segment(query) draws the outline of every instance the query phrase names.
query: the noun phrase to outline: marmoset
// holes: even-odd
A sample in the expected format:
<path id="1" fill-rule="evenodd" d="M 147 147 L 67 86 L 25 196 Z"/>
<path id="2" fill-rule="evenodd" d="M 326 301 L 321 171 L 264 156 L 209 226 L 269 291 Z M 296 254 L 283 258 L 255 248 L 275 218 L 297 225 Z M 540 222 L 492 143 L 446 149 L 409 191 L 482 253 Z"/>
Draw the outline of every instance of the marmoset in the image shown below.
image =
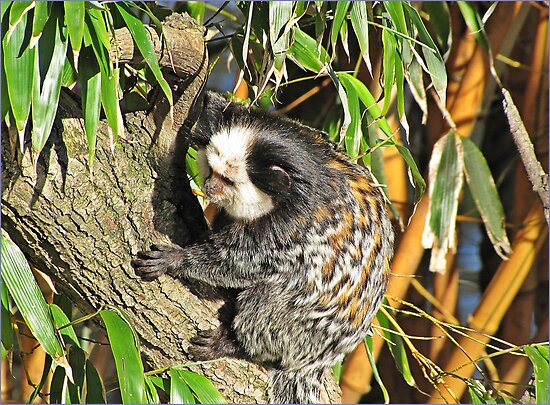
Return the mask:
<path id="1" fill-rule="evenodd" d="M 389 263 L 393 254 L 394 231 L 386 211 L 383 192 L 368 169 L 351 162 L 324 139 L 321 133 L 294 121 L 227 102 L 221 95 L 208 91 L 204 98 L 204 109 L 191 137 L 199 149 L 197 159 L 206 194 L 220 209 L 209 232 L 200 240 L 183 247 L 172 245 L 154 245 L 151 251 L 139 253 L 132 263 L 136 273 L 147 281 L 166 273 L 179 278 L 200 280 L 214 286 L 236 289 L 235 313 L 231 323 L 214 331 L 200 332 L 192 341 L 192 354 L 200 360 L 228 356 L 246 358 L 268 367 L 271 403 L 319 403 L 323 375 L 364 339 L 383 298 L 389 280 Z"/>

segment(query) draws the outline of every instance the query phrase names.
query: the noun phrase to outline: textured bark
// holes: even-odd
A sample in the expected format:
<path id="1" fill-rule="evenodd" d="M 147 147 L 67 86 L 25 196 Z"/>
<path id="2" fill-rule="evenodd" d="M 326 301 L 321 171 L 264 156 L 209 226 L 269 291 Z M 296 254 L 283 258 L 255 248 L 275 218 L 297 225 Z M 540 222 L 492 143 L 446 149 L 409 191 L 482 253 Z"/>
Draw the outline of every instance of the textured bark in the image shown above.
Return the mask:
<path id="1" fill-rule="evenodd" d="M 87 313 L 108 305 L 123 309 L 129 314 L 141 341 L 142 356 L 149 369 L 186 363 L 189 338 L 195 335 L 197 329 L 209 329 L 217 325 L 217 311 L 222 302 L 214 290 L 204 285 L 186 284 L 167 276 L 151 282 L 142 282 L 134 273 L 129 263 L 138 251 L 149 248 L 152 243 L 169 241 L 184 244 L 206 230 L 201 208 L 191 192 L 185 169 L 187 119 L 192 121 L 207 75 L 207 57 L 202 28 L 186 16 L 175 15 L 166 20 L 164 29 L 171 58 L 162 49 L 155 33 L 150 29 L 160 61 L 174 93 L 173 119 L 166 99 L 159 90 L 154 97 L 151 111 L 125 114 L 126 136 L 114 152 L 110 151 L 106 123 L 100 123 L 95 161 L 90 171 L 87 162 L 88 153 L 80 104 L 72 93 L 63 92 L 51 137 L 34 167 L 29 139 L 25 154 L 21 156 L 13 146 L 13 136 L 2 126 L 2 226 L 23 251 L 31 263 L 51 276 L 58 288 L 66 293 L 78 307 Z M 267 395 L 266 373 L 262 368 L 244 361 L 224 359 L 195 367 L 214 382 L 230 403 L 250 403 L 265 402 Z M 140 56 L 126 30 L 118 30 L 113 41 L 114 49 L 120 61 L 140 63 Z M 339 393 L 331 377 L 323 402 L 337 402 Z"/>

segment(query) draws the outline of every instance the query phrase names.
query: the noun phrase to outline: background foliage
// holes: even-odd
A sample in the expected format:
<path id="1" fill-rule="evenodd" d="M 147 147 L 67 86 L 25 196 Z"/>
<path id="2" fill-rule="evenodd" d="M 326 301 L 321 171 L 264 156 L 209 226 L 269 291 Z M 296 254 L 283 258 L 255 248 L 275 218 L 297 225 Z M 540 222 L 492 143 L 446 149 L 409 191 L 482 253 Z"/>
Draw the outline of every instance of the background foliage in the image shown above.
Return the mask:
<path id="1" fill-rule="evenodd" d="M 233 96 L 239 101 L 296 117 L 323 130 L 353 160 L 370 167 L 384 189 L 400 238 L 392 270 L 394 277 L 384 305 L 377 318 L 375 335 L 353 353 L 344 365 L 337 365 L 345 402 L 364 400 L 392 402 L 460 401 L 480 403 L 519 402 L 527 387 L 529 370 L 515 359 L 528 360 L 535 372 L 535 401 L 548 402 L 548 344 L 537 344 L 547 340 L 547 311 L 536 308 L 534 297 L 529 302 L 522 340 L 513 342 L 506 320 L 519 316 L 512 303 L 517 292 L 538 284 L 547 295 L 547 281 L 532 264 L 545 261 L 543 243 L 548 234 L 541 207 L 527 180 L 536 185 L 530 173 L 521 170 L 530 163 L 546 184 L 544 155 L 548 150 L 547 109 L 548 105 L 547 44 L 539 39 L 547 30 L 547 5 L 538 3 L 504 5 L 500 3 L 386 2 L 244 2 L 218 4 L 190 2 L 171 4 L 174 9 L 187 11 L 205 25 L 212 71 L 229 58 L 237 68 L 231 71 Z M 163 76 L 144 21 L 153 26 L 162 39 L 162 21 L 172 10 L 147 2 L 2 2 L 2 122 L 12 135 L 13 147 L 38 159 L 52 129 L 62 86 L 69 89 L 81 99 L 90 168 L 92 172 L 96 142 L 109 142 L 114 152 L 124 134 L 124 112 L 149 108 L 147 92 L 159 85 L 172 105 L 171 89 Z M 116 308 L 102 308 L 95 314 L 81 314 L 54 289 L 53 303 L 47 303 L 22 252 L 2 233 L 2 353 L 7 365 L 17 346 L 25 374 L 30 373 L 24 359 L 40 349 L 46 353 L 39 380 L 31 380 L 31 394 L 22 401 L 41 397 L 48 402 L 109 402 L 108 392 L 118 386 L 122 402 L 220 403 L 223 399 L 208 379 L 189 371 L 189 364 L 145 372 L 139 354 L 139 342 L 125 314 Z M 464 223 L 482 224 L 476 233 L 489 247 L 483 251 L 486 282 L 479 282 L 484 292 L 467 323 L 457 315 L 460 242 Z M 89 333 L 88 319 L 94 318 L 105 326 L 117 373 L 117 382 L 110 381 L 108 388 L 89 355 L 98 343 L 83 336 Z M 114 49 L 114 29 L 127 26 L 145 62 L 141 67 L 118 63 Z M 537 155 L 519 157 L 510 140 L 528 139 L 528 130 Z M 108 121 L 110 139 L 95 139 L 99 119 Z M 24 351 L 25 326 L 39 343 L 28 352 Z M 493 21 L 508 15 L 501 25 L 525 27 L 504 34 Z M 189 177 L 196 178 L 193 150 L 187 157 Z M 504 200 L 523 190 L 529 204 Z M 525 37 L 533 52 L 518 56 L 517 43 L 527 48 Z M 509 376 L 507 368 L 524 369 L 520 376 Z M 516 184 L 504 188 L 511 175 Z M 432 252 L 423 259 L 425 248 Z M 535 97 L 540 107 L 528 98 Z"/>

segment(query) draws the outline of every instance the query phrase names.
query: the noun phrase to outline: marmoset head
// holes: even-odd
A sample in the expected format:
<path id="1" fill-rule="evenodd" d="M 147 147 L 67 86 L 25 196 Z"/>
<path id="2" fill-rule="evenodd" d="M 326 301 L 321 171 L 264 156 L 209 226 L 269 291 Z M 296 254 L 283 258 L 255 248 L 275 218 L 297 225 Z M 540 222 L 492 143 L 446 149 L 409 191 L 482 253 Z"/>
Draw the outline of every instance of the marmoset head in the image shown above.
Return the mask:
<path id="1" fill-rule="evenodd" d="M 294 208 L 310 200 L 311 195 L 317 192 L 313 186 L 321 176 L 320 169 L 323 165 L 325 145 L 320 145 L 319 140 L 309 133 L 299 124 L 279 117 L 275 118 L 260 111 L 252 111 L 235 104 L 229 104 L 220 94 L 209 92 L 205 95 L 205 106 L 192 137 L 193 141 L 198 145 L 197 160 L 200 176 L 204 183 L 206 193 L 210 200 L 222 208 L 233 218 L 239 220 L 251 221 L 270 213 L 290 200 Z"/>

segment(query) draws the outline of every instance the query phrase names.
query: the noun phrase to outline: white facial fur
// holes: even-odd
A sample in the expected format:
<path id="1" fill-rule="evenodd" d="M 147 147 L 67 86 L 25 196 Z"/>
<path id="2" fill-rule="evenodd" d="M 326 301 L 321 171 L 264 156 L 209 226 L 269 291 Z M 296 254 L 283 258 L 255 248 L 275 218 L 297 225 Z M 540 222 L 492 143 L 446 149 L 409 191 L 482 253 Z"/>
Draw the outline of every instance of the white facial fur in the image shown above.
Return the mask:
<path id="1" fill-rule="evenodd" d="M 213 202 L 224 208 L 231 217 L 243 220 L 252 220 L 260 217 L 270 212 L 274 207 L 272 198 L 256 187 L 249 178 L 246 165 L 246 160 L 254 134 L 250 128 L 234 127 L 232 128 L 225 128 L 212 136 L 208 145 L 197 153 L 197 161 L 200 175 L 203 180 L 208 178 L 214 173 L 230 180 L 234 184 L 226 184 L 223 190 L 223 196 L 209 196 Z"/>

